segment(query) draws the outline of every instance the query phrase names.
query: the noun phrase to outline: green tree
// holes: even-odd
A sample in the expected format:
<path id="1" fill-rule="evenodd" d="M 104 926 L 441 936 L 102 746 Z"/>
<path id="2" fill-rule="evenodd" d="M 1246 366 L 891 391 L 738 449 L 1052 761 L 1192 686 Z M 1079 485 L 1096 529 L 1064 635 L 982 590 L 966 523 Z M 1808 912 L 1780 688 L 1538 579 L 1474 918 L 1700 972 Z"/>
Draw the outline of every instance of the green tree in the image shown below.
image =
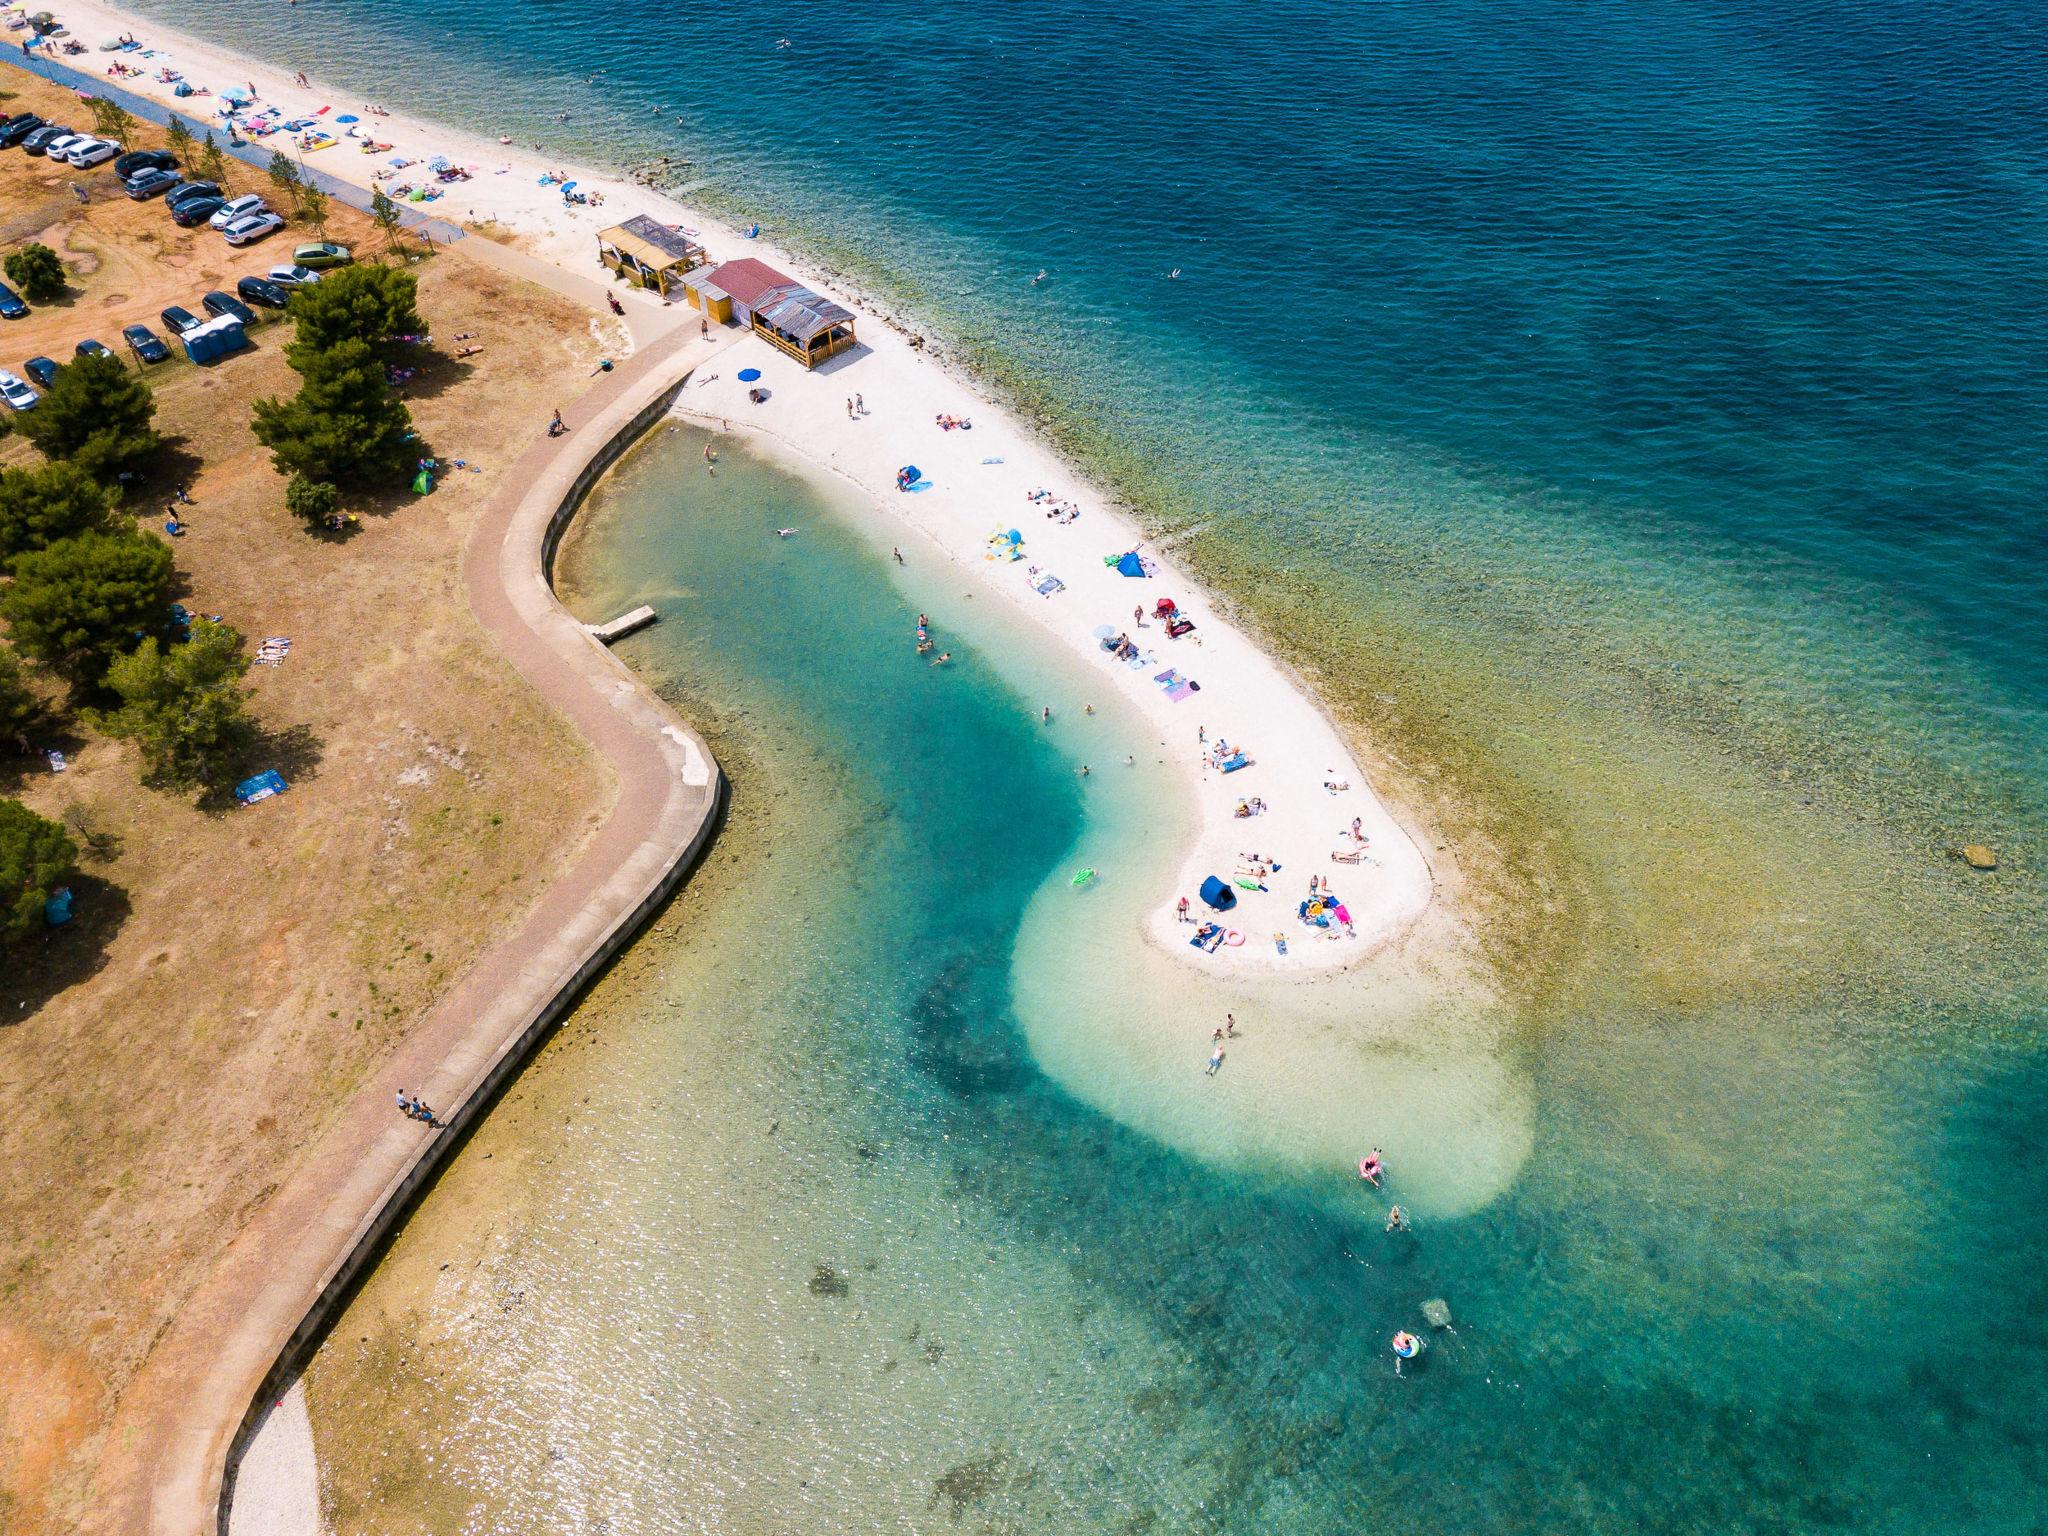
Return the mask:
<path id="1" fill-rule="evenodd" d="M 17 942 L 37 930 L 42 921 L 44 903 L 76 866 L 77 847 L 62 827 L 33 813 L 16 800 L 0 800 L 0 941 Z"/>
<path id="2" fill-rule="evenodd" d="M 11 649 L 0 647 L 0 743 L 8 744 L 18 751 L 28 751 L 30 734 L 43 716 L 42 702 L 26 682 L 20 665 Z"/>
<path id="3" fill-rule="evenodd" d="M 325 225 L 329 204 L 327 195 L 309 180 L 303 180 L 299 201 L 299 212 L 311 224 L 322 239 L 326 237 Z"/>
<path id="4" fill-rule="evenodd" d="M 189 129 L 177 115 L 173 114 L 167 123 L 167 141 L 169 150 L 186 170 L 192 170 L 195 142 Z"/>
<path id="5" fill-rule="evenodd" d="M 297 165 L 281 151 L 274 151 L 268 167 L 268 175 L 280 204 L 296 213 L 300 208 L 303 186 Z"/>
<path id="6" fill-rule="evenodd" d="M 401 242 L 399 233 L 402 223 L 401 208 L 378 186 L 373 189 L 370 213 L 374 222 L 385 235 L 388 250 L 394 254 L 401 250 Z"/>
<path id="7" fill-rule="evenodd" d="M 143 471 L 159 452 L 163 441 L 151 426 L 156 407 L 148 384 L 111 355 L 82 357 L 61 368 L 35 409 L 21 417 L 21 430 L 48 458 L 72 461 L 102 483 L 114 483 L 121 473 Z"/>
<path id="8" fill-rule="evenodd" d="M 78 465 L 60 460 L 36 469 L 10 468 L 0 471 L 0 570 L 4 570 L 16 556 L 88 531 L 108 531 L 119 525 L 114 511 L 118 498 Z"/>
<path id="9" fill-rule="evenodd" d="M 6 256 L 3 266 L 8 277 L 31 301 L 44 302 L 60 297 L 66 289 L 68 280 L 60 258 L 47 245 L 31 242 Z"/>
<path id="10" fill-rule="evenodd" d="M 394 361 L 409 344 L 394 338 L 423 334 L 426 327 L 416 307 L 417 277 L 411 271 L 372 265 L 358 265 L 331 271 L 318 283 L 296 289 L 289 302 L 295 338 L 285 349 L 286 362 L 303 374 L 314 358 L 352 340 L 367 343 L 381 362 Z"/>
<path id="11" fill-rule="evenodd" d="M 100 137 L 128 145 L 136 126 L 133 117 L 116 102 L 107 98 L 94 98 L 91 103 L 94 130 Z"/>
<path id="12" fill-rule="evenodd" d="M 151 536 L 126 530 L 83 534 L 22 555 L 14 561 L 14 580 L 0 595 L 0 617 L 6 618 L 17 648 L 80 687 L 99 683 L 113 657 L 133 647 L 142 637 L 162 631 L 168 616 L 173 557 L 167 546 Z"/>
<path id="13" fill-rule="evenodd" d="M 304 375 L 300 390 L 291 400 L 261 399 L 254 405 L 254 435 L 270 451 L 279 474 L 335 484 L 391 485 L 404 479 L 413 459 L 427 452 L 413 437 L 409 411 L 391 394 L 381 362 L 369 342 L 348 338 L 328 350 L 293 359 Z"/>
<path id="14" fill-rule="evenodd" d="M 310 480 L 295 474 L 287 483 L 285 495 L 286 508 L 315 528 L 321 528 L 338 509 L 340 497 L 337 487 L 327 482 Z"/>
<path id="15" fill-rule="evenodd" d="M 228 771 L 253 738 L 255 729 L 247 713 L 247 691 L 238 685 L 250 665 L 240 633 L 230 626 L 201 620 L 194 623 L 188 643 L 165 648 L 152 637 L 134 651 L 111 662 L 105 684 L 123 703 L 99 719 L 108 735 L 136 741 L 142 755 L 146 785 L 177 790 L 212 783 Z"/>
<path id="16" fill-rule="evenodd" d="M 228 160 L 210 128 L 206 131 L 199 157 L 201 175 L 225 189 L 229 186 L 228 174 L 229 166 Z"/>

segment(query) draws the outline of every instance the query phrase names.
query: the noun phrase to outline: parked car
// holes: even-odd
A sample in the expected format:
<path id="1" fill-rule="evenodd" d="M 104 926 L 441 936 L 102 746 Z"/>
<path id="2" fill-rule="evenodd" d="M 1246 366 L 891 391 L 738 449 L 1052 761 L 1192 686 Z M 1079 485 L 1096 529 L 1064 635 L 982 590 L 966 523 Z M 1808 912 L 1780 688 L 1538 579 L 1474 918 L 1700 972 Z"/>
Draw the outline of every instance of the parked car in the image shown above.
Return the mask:
<path id="1" fill-rule="evenodd" d="M 144 364 L 156 364 L 171 357 L 170 350 L 164 341 L 151 332 L 146 326 L 138 323 L 125 327 L 122 333 L 124 340 Z"/>
<path id="2" fill-rule="evenodd" d="M 224 230 L 227 226 L 246 216 L 260 212 L 268 211 L 268 205 L 260 194 L 247 194 L 228 201 L 209 221 L 212 228 Z"/>
<path id="3" fill-rule="evenodd" d="M 47 124 L 43 127 L 33 130 L 20 141 L 25 152 L 30 155 L 43 155 L 51 141 L 71 136 L 76 132 L 67 126 L 55 124 Z"/>
<path id="4" fill-rule="evenodd" d="M 200 196 L 181 199 L 171 204 L 171 216 L 177 225 L 188 228 L 203 223 L 224 205 L 224 201 L 216 196 Z"/>
<path id="5" fill-rule="evenodd" d="M 4 121 L 0 121 L 0 132 L 10 129 L 35 117 L 35 113 L 27 112 L 23 112 L 8 115 Z"/>
<path id="6" fill-rule="evenodd" d="M 182 334 L 205 323 L 196 315 L 182 306 L 174 305 L 162 310 L 160 317 L 163 323 L 175 334 Z"/>
<path id="7" fill-rule="evenodd" d="M 278 265 L 269 269 L 267 275 L 268 281 L 286 288 L 310 285 L 319 281 L 319 274 L 300 265 Z"/>
<path id="8" fill-rule="evenodd" d="M 284 227 L 284 220 L 271 210 L 266 209 L 238 219 L 223 228 L 222 234 L 229 245 L 238 247 L 253 243 Z"/>
<path id="9" fill-rule="evenodd" d="M 24 411 L 33 407 L 39 398 L 35 390 L 22 379 L 10 372 L 0 369 L 0 400 L 15 411 Z"/>
<path id="10" fill-rule="evenodd" d="M 75 348 L 76 355 L 80 357 L 95 356 L 112 356 L 111 349 L 95 339 L 89 338 L 78 343 Z"/>
<path id="11" fill-rule="evenodd" d="M 211 316 L 232 315 L 246 325 L 255 323 L 256 316 L 249 307 L 227 293 L 216 290 L 203 295 L 202 305 Z"/>
<path id="12" fill-rule="evenodd" d="M 138 150 L 124 153 L 116 159 L 114 167 L 116 174 L 124 179 L 132 179 L 144 170 L 175 170 L 178 163 L 175 156 L 167 150 Z"/>
<path id="13" fill-rule="evenodd" d="M 209 181 L 193 181 L 185 184 L 169 195 L 167 201 L 174 208 L 180 203 L 190 198 L 209 197 L 219 197 L 222 189 L 216 184 Z"/>
<path id="14" fill-rule="evenodd" d="M 30 308 L 11 287 L 4 283 L 0 283 L 0 318 L 11 319 L 23 318 L 29 314 Z"/>
<path id="15" fill-rule="evenodd" d="M 22 143 L 30 134 L 47 125 L 46 120 L 32 113 L 26 113 L 10 119 L 5 126 L 0 126 L 0 148 L 9 148 Z"/>
<path id="16" fill-rule="evenodd" d="M 51 358 L 44 356 L 29 358 L 24 365 L 24 372 L 38 385 L 47 389 L 54 383 L 59 365 Z"/>
<path id="17" fill-rule="evenodd" d="M 268 278 L 255 276 L 244 276 L 237 281 L 236 291 L 239 296 L 250 303 L 268 308 L 283 309 L 288 305 L 289 294 L 283 287 Z"/>
<path id="18" fill-rule="evenodd" d="M 44 153 L 51 161 L 64 162 L 72 150 L 96 141 L 92 135 L 84 133 L 75 133 L 56 137 L 44 144 Z"/>
<path id="19" fill-rule="evenodd" d="M 122 147 L 118 142 L 107 140 L 95 140 L 86 144 L 73 146 L 64 157 L 73 167 L 81 169 L 89 169 L 113 159 L 121 153 Z"/>
<path id="20" fill-rule="evenodd" d="M 182 181 L 181 173 L 173 169 L 146 168 L 125 181 L 126 194 L 132 199 L 140 201 L 166 193 Z"/>
<path id="21" fill-rule="evenodd" d="M 296 265 L 315 270 L 346 265 L 351 263 L 353 259 L 350 248 L 325 241 L 297 246 L 292 257 Z"/>

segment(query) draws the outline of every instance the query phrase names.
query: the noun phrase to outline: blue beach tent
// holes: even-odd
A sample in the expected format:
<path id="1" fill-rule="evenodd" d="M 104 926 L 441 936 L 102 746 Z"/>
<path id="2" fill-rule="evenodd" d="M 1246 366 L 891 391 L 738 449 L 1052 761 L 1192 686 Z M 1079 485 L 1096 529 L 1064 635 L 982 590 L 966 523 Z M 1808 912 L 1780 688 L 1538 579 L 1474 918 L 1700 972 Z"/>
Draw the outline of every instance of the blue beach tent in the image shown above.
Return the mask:
<path id="1" fill-rule="evenodd" d="M 1117 563 L 1117 570 L 1126 577 L 1139 578 L 1145 575 L 1140 557 L 1136 551 L 1125 552 Z"/>
<path id="2" fill-rule="evenodd" d="M 1213 875 L 1205 879 L 1200 889 L 1201 899 L 1214 910 L 1227 911 L 1236 904 L 1236 895 L 1229 885 L 1221 879 Z"/>

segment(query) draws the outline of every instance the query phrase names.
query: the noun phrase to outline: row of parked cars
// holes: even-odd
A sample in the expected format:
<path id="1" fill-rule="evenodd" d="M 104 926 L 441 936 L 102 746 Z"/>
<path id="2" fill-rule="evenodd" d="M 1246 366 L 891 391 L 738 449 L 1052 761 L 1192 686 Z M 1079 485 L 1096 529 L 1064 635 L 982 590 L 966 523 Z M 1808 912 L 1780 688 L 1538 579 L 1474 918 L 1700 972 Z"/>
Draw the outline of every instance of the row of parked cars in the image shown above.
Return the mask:
<path id="1" fill-rule="evenodd" d="M 0 121 L 0 150 L 18 145 L 29 153 L 57 157 L 83 169 L 110 160 L 129 197 L 141 201 L 162 195 L 176 224 L 189 228 L 205 222 L 235 246 L 251 243 L 282 227 L 284 222 L 257 194 L 228 199 L 221 187 L 208 181 L 186 181 L 169 151 L 148 150 L 124 152 L 117 142 L 91 138 L 26 113 Z M 298 246 L 291 262 L 271 267 L 266 274 L 238 278 L 234 294 L 214 289 L 199 300 L 207 319 L 178 304 L 161 311 L 162 324 L 175 336 L 194 331 L 225 315 L 250 325 L 257 318 L 251 306 L 283 310 L 292 288 L 318 282 L 320 270 L 350 263 L 353 255 L 347 247 L 323 241 Z M 34 357 L 25 364 L 27 379 L 0 369 L 0 401 L 17 411 L 33 408 L 39 398 L 36 387 L 49 388 L 59 365 L 49 357 Z M 142 365 L 164 362 L 172 355 L 169 345 L 144 323 L 125 326 L 121 337 Z M 0 320 L 27 316 L 30 307 L 0 282 Z M 110 355 L 112 350 L 94 338 L 77 343 L 76 356 Z"/>

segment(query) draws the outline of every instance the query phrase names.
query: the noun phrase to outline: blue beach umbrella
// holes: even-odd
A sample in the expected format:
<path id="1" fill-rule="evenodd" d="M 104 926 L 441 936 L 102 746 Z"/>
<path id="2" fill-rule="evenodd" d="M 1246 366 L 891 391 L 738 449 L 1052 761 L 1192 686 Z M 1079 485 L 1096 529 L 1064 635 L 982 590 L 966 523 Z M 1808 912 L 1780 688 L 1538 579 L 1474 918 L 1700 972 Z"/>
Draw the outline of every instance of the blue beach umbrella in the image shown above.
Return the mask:
<path id="1" fill-rule="evenodd" d="M 737 378 L 742 382 L 752 382 L 758 380 L 761 376 L 760 370 L 753 368 L 748 368 L 738 371 Z"/>

